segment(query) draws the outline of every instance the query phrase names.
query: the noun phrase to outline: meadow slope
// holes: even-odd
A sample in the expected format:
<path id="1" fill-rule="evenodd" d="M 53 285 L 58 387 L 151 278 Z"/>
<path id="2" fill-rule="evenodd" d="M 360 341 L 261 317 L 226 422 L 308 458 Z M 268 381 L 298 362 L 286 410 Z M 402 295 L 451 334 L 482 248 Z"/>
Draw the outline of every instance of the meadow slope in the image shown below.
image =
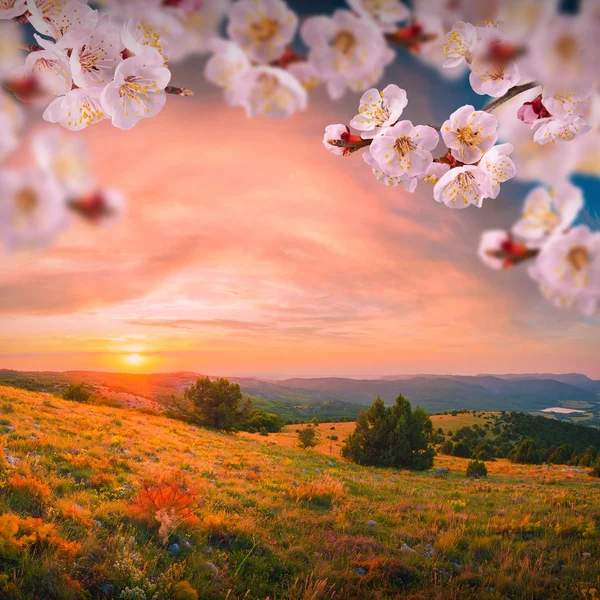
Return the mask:
<path id="1" fill-rule="evenodd" d="M 356 598 L 389 599 L 596 599 L 600 588 L 600 485 L 582 469 L 512 465 L 502 460 L 488 463 L 488 480 L 468 480 L 464 475 L 467 460 L 436 456 L 436 470 L 422 473 L 359 467 L 321 451 L 301 451 L 290 442 L 278 443 L 278 436 L 223 435 L 139 411 L 68 402 L 51 395 L 0 387 L 0 578 L 0 600 L 100 599 L 105 598 L 173 600 L 216 599 L 348 600 Z"/>

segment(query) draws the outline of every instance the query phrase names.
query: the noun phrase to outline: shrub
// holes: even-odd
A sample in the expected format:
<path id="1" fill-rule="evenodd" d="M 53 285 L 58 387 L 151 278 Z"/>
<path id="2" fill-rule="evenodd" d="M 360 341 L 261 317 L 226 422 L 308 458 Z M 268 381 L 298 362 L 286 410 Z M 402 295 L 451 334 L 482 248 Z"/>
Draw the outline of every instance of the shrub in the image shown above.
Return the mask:
<path id="1" fill-rule="evenodd" d="M 463 458 L 471 458 L 471 451 L 466 443 L 461 441 L 454 445 L 452 452 L 452 456 Z"/>
<path id="2" fill-rule="evenodd" d="M 598 458 L 592 466 L 591 471 L 590 469 L 589 475 L 595 477 L 600 477 L 600 458 Z"/>
<path id="3" fill-rule="evenodd" d="M 198 520 L 194 513 L 197 506 L 195 491 L 189 487 L 184 479 L 172 478 L 155 483 L 144 482 L 141 489 L 132 504 L 131 509 L 134 515 L 151 526 L 159 524 L 158 534 L 162 543 L 166 544 L 171 534 L 185 521 Z"/>
<path id="4" fill-rule="evenodd" d="M 478 478 L 487 477 L 487 469 L 484 463 L 477 460 L 469 462 L 466 471 L 466 476 L 478 479 Z"/>
<path id="5" fill-rule="evenodd" d="M 378 466 L 404 467 L 420 470 L 432 468 L 435 452 L 428 442 L 428 438 L 432 430 L 431 420 L 421 408 L 412 409 L 409 401 L 400 394 L 394 405 L 386 408 L 382 399 L 377 397 L 368 411 L 363 410 L 359 415 L 354 432 L 346 440 L 342 449 L 343 456 L 360 464 Z"/>
<path id="6" fill-rule="evenodd" d="M 85 383 L 83 382 L 77 384 L 73 383 L 69 385 L 63 394 L 63 398 L 67 400 L 74 401 L 82 403 L 88 403 L 91 398 L 91 392 Z"/>
<path id="7" fill-rule="evenodd" d="M 442 454 L 451 456 L 453 453 L 454 444 L 451 440 L 447 440 L 442 446 L 440 450 Z"/>
<path id="8" fill-rule="evenodd" d="M 304 449 L 318 445 L 317 435 L 315 431 L 312 427 L 307 427 L 300 430 L 297 435 L 299 440 L 300 447 Z"/>

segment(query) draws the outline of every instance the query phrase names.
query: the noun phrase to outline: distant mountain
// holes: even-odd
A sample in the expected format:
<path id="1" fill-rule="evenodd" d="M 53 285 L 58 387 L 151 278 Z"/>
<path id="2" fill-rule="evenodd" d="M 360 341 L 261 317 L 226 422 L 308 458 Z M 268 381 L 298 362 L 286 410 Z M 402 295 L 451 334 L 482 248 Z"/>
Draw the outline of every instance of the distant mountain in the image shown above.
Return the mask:
<path id="1" fill-rule="evenodd" d="M 441 376 L 437 375 L 403 376 L 399 379 L 293 378 L 277 381 L 256 378 L 228 377 L 231 381 L 238 383 L 244 393 L 252 397 L 257 407 L 276 412 L 287 419 L 305 418 L 314 415 L 335 418 L 344 416 L 355 417 L 361 407 L 369 405 L 378 394 L 387 402 L 393 402 L 400 393 L 429 412 L 441 412 L 454 409 L 497 410 L 532 412 L 556 406 L 583 408 L 600 417 L 600 383 L 580 374 L 551 375 L 537 374 L 515 375 Z M 95 387 L 101 397 L 118 404 L 130 406 L 167 407 L 181 398 L 183 391 L 201 375 L 190 372 L 145 375 L 89 372 L 73 372 L 55 373 L 4 371 L 0 370 L 0 383 L 32 390 L 60 393 L 69 383 L 83 381 Z"/>

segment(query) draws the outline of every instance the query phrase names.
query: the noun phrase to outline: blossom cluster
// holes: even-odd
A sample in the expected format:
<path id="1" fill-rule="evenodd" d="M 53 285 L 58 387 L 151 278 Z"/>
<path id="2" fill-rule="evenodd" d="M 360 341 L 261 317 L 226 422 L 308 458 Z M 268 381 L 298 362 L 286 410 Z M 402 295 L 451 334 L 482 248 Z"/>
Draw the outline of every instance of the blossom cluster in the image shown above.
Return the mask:
<path id="1" fill-rule="evenodd" d="M 522 216 L 509 231 L 501 230 L 491 230 L 483 234 L 479 249 L 479 254 L 484 263 L 494 269 L 509 268 L 528 259 L 535 261 L 528 267 L 528 273 L 538 284 L 543 295 L 555 306 L 563 308 L 578 308 L 585 316 L 591 316 L 597 311 L 600 300 L 600 232 L 593 232 L 585 225 L 573 226 L 584 205 L 582 190 L 566 180 L 552 189 L 539 185 L 527 195 Z"/>
<path id="2" fill-rule="evenodd" d="M 401 185 L 407 191 L 414 192 L 420 179 L 434 185 L 433 194 L 435 200 L 451 208 L 465 208 L 471 205 L 481 207 L 485 198 L 496 198 L 500 191 L 500 184 L 514 177 L 516 170 L 510 155 L 513 149 L 512 144 L 498 144 L 498 120 L 494 115 L 467 105 L 455 111 L 439 129 L 426 125 L 415 125 L 410 121 L 401 118 L 408 101 L 406 91 L 393 84 L 380 91 L 374 88 L 365 92 L 361 99 L 357 115 L 349 123 L 361 135 L 352 134 L 350 128 L 341 124 L 327 126 L 323 141 L 324 147 L 335 155 L 348 155 L 362 147 L 368 147 L 363 156 L 364 161 L 371 167 L 376 178 L 389 186 Z M 432 153 L 440 143 L 440 134 L 445 147 L 441 156 L 434 159 Z"/>
<path id="3" fill-rule="evenodd" d="M 573 226 L 584 205 L 582 192 L 567 180 L 572 172 L 578 168 L 597 173 L 594 159 L 600 150 L 598 127 L 600 119 L 599 68 L 593 57 L 600 21 L 585 13 L 574 16 L 559 15 L 546 7 L 540 20 L 545 26 L 528 37 L 513 24 L 485 20 L 481 26 L 459 19 L 445 36 L 442 69 L 468 68 L 470 84 L 475 93 L 496 98 L 479 110 L 468 104 L 457 109 L 441 126 L 415 125 L 402 117 L 408 103 L 406 92 L 393 84 L 383 90 L 369 89 L 361 98 L 358 114 L 347 125 L 337 124 L 326 127 L 323 145 L 334 155 L 347 156 L 365 148 L 363 158 L 378 180 L 389 186 L 400 186 L 413 193 L 419 180 L 433 184 L 433 198 L 451 208 L 481 207 L 485 198 L 498 198 L 501 184 L 514 177 L 541 182 L 553 188 L 549 191 L 543 186 L 535 188 L 526 199 L 524 215 L 511 231 L 495 230 L 484 233 L 478 254 L 487 265 L 498 270 L 532 260 L 528 273 L 538 283 L 544 296 L 557 307 L 578 307 L 586 316 L 596 313 L 600 296 L 600 235 L 583 226 Z M 444 146 L 435 158 L 432 153 L 442 141 Z M 511 2 L 499 2 L 499 8 Z"/>
<path id="4" fill-rule="evenodd" d="M 85 143 L 56 129 L 47 129 L 33 136 L 31 147 L 33 159 L 27 168 L 12 168 L 0 167 L 0 242 L 6 250 L 33 249 L 47 246 L 70 225 L 73 214 L 93 223 L 102 223 L 112 220 L 121 213 L 124 207 L 124 198 L 117 189 L 99 187 L 91 171 L 91 166 Z"/>
<path id="5" fill-rule="evenodd" d="M 52 98 L 43 114 L 45 121 L 60 124 L 71 131 L 78 131 L 106 119 L 111 119 L 113 125 L 121 129 L 129 129 L 142 119 L 157 115 L 165 105 L 167 87 L 172 76 L 165 64 L 166 48 L 153 28 L 134 18 L 129 18 L 123 23 L 109 12 L 102 15 L 87 4 L 87 0 L 17 0 L 2 4 L 1 19 L 19 18 L 28 21 L 36 31 L 34 37 L 38 45 L 31 47 L 24 66 L 11 74 L 10 80 L 11 88 L 18 93 L 28 92 L 36 97 Z"/>

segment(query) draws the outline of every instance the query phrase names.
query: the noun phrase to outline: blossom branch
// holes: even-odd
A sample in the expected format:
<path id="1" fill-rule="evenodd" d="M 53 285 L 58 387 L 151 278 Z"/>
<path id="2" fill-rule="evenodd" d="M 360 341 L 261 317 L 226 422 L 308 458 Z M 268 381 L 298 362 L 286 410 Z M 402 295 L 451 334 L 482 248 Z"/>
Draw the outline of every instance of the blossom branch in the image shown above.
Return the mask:
<path id="1" fill-rule="evenodd" d="M 485 105 L 481 110 L 488 112 L 491 112 L 503 104 L 520 94 L 537 87 L 540 85 L 538 81 L 533 81 L 528 83 L 512 87 L 501 97 Z"/>

